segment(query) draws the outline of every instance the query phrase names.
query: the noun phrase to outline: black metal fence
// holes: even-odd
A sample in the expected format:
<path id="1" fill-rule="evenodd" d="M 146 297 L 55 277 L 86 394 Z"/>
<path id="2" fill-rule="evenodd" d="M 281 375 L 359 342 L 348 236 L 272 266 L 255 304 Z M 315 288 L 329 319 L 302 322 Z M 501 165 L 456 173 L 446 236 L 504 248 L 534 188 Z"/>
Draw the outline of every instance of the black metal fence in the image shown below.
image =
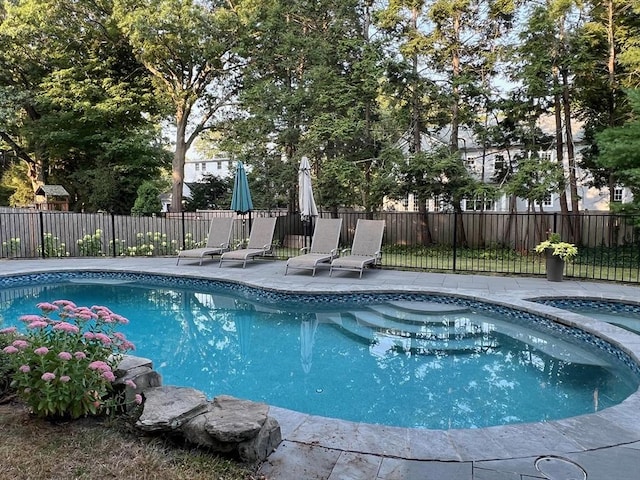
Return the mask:
<path id="1" fill-rule="evenodd" d="M 531 213 L 518 214 L 479 212 L 452 213 L 430 212 L 425 215 L 412 212 L 340 212 L 343 223 L 340 245 L 345 248 L 351 245 L 358 218 L 382 219 L 386 222 L 382 262 L 383 268 L 532 275 L 545 274 L 544 260 L 534 252 L 535 245 L 546 238 L 549 232 L 559 232 L 564 240 L 580 247 L 578 255 L 566 268 L 566 275 L 575 278 L 640 282 L 640 217 L 584 212 L 577 216 Z M 235 245 L 248 237 L 252 218 L 259 216 L 278 216 L 274 241 L 274 257 L 282 259 L 297 255 L 301 247 L 309 244 L 314 227 L 313 222 L 303 223 L 298 215 L 280 211 L 257 211 L 243 217 L 229 211 L 168 214 L 163 216 L 144 217 L 12 209 L 2 209 L 0 213 L 0 258 L 25 258 L 121 256 L 173 256 L 181 249 L 197 247 L 205 243 L 210 219 L 217 216 L 232 216 L 236 219 L 233 236 Z M 323 217 L 333 216 L 327 212 L 320 212 Z"/>

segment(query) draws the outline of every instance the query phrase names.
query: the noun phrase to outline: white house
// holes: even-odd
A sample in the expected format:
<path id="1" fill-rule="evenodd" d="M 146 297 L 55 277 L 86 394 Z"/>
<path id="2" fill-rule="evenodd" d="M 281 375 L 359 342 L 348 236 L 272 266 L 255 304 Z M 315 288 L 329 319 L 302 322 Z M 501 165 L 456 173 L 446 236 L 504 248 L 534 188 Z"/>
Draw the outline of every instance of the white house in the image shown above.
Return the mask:
<path id="1" fill-rule="evenodd" d="M 212 174 L 223 179 L 231 174 L 231 168 L 233 161 L 229 155 L 225 153 L 220 153 L 209 159 L 187 157 L 185 161 L 183 188 L 183 198 L 189 198 L 191 194 L 190 184 L 197 183 L 203 180 L 203 177 L 208 174 Z M 172 202 L 172 195 L 170 191 L 161 194 L 160 198 L 162 205 L 162 212 L 167 212 Z"/>
<path id="2" fill-rule="evenodd" d="M 205 174 L 212 174 L 221 178 L 225 178 L 231 174 L 231 168 L 233 161 L 229 155 L 225 153 L 220 153 L 210 159 L 196 158 L 187 158 L 185 162 L 184 177 L 184 184 L 200 182 Z"/>

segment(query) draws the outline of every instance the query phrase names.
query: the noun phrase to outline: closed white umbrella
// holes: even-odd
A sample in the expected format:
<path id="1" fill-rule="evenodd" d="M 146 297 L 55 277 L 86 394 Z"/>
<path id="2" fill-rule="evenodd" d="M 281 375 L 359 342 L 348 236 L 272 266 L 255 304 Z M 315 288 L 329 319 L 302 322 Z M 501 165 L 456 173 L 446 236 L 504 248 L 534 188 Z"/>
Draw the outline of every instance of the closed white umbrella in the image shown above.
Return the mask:
<path id="1" fill-rule="evenodd" d="M 307 221 L 314 217 L 318 216 L 317 206 L 314 199 L 311 178 L 311 172 L 308 159 L 306 156 L 301 158 L 298 177 L 299 201 L 299 208 L 301 217 L 303 221 Z"/>

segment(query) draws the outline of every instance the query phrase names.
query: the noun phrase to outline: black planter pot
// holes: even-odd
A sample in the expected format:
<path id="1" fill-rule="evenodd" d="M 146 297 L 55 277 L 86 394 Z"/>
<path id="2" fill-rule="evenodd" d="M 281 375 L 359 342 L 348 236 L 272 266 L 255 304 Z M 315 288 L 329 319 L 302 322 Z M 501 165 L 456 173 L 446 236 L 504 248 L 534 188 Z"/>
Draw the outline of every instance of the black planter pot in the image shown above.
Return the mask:
<path id="1" fill-rule="evenodd" d="M 563 276 L 565 261 L 560 257 L 551 253 L 551 251 L 547 251 L 546 256 L 546 275 L 548 281 L 559 282 L 563 281 Z"/>

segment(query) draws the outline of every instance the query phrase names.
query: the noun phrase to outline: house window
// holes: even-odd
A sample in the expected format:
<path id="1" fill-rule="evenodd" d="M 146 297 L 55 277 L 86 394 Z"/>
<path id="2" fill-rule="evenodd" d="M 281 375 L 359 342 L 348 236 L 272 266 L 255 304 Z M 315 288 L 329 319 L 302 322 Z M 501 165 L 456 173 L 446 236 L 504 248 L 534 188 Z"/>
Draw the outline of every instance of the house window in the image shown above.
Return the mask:
<path id="1" fill-rule="evenodd" d="M 404 211 L 406 211 L 408 210 L 409 200 L 409 194 L 407 194 L 407 196 L 403 198 L 402 203 L 402 205 L 404 209 Z"/>
<path id="2" fill-rule="evenodd" d="M 472 172 L 475 171 L 475 159 L 470 159 L 466 158 L 464 161 L 464 163 L 467 169 Z"/>
<path id="3" fill-rule="evenodd" d="M 412 211 L 418 211 L 419 209 L 418 199 L 418 195 L 415 193 L 413 193 L 412 197 L 413 195 L 412 201 L 413 199 L 412 206 Z"/>
<path id="4" fill-rule="evenodd" d="M 206 165 L 206 163 L 204 162 L 202 162 L 202 171 L 206 171 L 207 170 Z"/>
<path id="5" fill-rule="evenodd" d="M 497 171 L 503 171 L 505 166 L 504 156 L 502 155 L 495 155 L 494 160 L 494 170 Z"/>
<path id="6" fill-rule="evenodd" d="M 551 193 L 547 193 L 542 202 L 542 206 L 545 207 L 549 207 L 553 206 L 553 197 Z M 535 206 L 539 207 L 540 206 L 540 202 L 536 200 L 535 205 Z"/>
<path id="7" fill-rule="evenodd" d="M 555 159 L 554 158 L 553 151 L 546 151 L 540 150 L 538 153 L 540 161 L 541 160 L 551 161 Z"/>
<path id="8" fill-rule="evenodd" d="M 613 196 L 613 201 L 616 202 L 622 202 L 623 198 L 623 187 L 616 186 L 614 189 Z"/>
<path id="9" fill-rule="evenodd" d="M 200 164 L 199 163 L 195 163 L 195 171 L 199 171 L 200 167 Z"/>
<path id="10" fill-rule="evenodd" d="M 463 206 L 463 210 L 468 211 L 489 211 L 495 209 L 494 204 L 494 200 L 490 199 L 486 197 L 475 197 L 471 199 L 464 199 Z"/>
<path id="11" fill-rule="evenodd" d="M 220 170 L 222 167 L 222 161 L 218 161 L 217 160 L 216 165 L 217 170 Z"/>

